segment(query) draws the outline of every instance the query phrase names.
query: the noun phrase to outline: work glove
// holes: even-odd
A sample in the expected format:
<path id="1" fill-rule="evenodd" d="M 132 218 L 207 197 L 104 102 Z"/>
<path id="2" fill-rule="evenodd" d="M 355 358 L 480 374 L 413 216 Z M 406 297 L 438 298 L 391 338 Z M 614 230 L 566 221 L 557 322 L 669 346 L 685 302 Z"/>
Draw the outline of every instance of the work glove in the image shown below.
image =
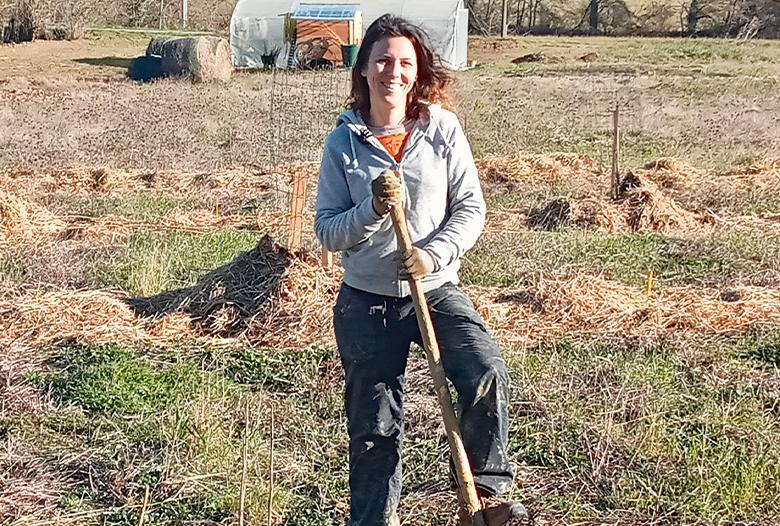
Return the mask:
<path id="1" fill-rule="evenodd" d="M 421 280 L 429 274 L 433 272 L 434 268 L 434 263 L 431 255 L 426 250 L 415 247 L 411 251 L 399 255 L 399 269 L 401 278 L 407 280 Z"/>
<path id="2" fill-rule="evenodd" d="M 373 193 L 372 203 L 374 210 L 381 216 L 386 215 L 395 204 L 403 202 L 403 188 L 400 179 L 394 171 L 388 169 L 383 171 L 381 175 L 372 181 L 372 195 Z"/>

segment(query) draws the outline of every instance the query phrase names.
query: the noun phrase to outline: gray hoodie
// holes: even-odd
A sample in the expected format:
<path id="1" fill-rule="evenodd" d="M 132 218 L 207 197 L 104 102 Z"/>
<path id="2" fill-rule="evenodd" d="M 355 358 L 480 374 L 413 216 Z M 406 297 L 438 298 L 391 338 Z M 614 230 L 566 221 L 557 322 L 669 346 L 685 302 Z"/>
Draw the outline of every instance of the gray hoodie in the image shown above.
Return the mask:
<path id="1" fill-rule="evenodd" d="M 430 119 L 418 121 L 412 129 L 406 142 L 400 164 L 395 161 L 352 110 L 347 110 L 338 117 L 336 129 L 327 137 L 320 169 L 316 205 L 315 232 L 323 247 L 332 251 L 342 251 L 342 264 L 345 270 L 343 282 L 357 289 L 386 296 L 403 297 L 410 295 L 408 283 L 399 277 L 397 258 L 397 242 L 390 216 L 380 216 L 373 210 L 371 183 L 384 169 L 394 169 L 400 173 L 405 195 L 404 204 L 410 236 L 414 245 L 427 251 L 432 257 L 435 268 L 421 283 L 426 292 L 448 282 L 457 283 L 461 255 L 474 245 L 484 226 L 485 206 L 476 169 L 468 142 L 455 115 L 437 105 L 430 105 Z"/>

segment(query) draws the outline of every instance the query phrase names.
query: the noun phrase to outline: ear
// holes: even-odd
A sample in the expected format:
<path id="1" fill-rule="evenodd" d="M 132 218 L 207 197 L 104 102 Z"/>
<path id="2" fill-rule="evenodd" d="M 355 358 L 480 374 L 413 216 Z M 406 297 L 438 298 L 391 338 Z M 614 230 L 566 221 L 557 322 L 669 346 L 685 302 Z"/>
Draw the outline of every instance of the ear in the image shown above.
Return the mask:
<path id="1" fill-rule="evenodd" d="M 367 77 L 367 74 L 366 69 L 362 69 L 361 72 L 361 76 L 366 77 Z"/>

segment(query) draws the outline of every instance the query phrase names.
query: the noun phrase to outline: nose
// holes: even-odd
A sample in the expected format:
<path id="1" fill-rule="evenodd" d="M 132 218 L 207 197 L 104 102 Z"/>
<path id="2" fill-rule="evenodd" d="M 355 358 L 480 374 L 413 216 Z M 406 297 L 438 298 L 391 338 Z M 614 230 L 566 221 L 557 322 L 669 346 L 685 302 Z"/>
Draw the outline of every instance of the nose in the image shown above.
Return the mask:
<path id="1" fill-rule="evenodd" d="M 394 60 L 392 63 L 391 70 L 392 76 L 393 78 L 400 77 L 402 69 L 401 62 L 398 60 Z"/>

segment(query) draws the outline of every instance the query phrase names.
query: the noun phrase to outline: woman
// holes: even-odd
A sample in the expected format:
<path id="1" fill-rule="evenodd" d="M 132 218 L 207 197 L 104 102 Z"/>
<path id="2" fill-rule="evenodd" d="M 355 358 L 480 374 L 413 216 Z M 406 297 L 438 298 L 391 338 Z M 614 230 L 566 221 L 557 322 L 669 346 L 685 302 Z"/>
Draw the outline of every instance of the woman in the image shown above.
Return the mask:
<path id="1" fill-rule="evenodd" d="M 485 206 L 470 148 L 455 115 L 441 107 L 449 104 L 450 74 L 435 62 L 432 48 L 423 30 L 403 19 L 385 14 L 368 28 L 352 74 L 352 101 L 326 140 L 319 176 L 315 230 L 324 249 L 342 252 L 344 278 L 334 311 L 334 327 L 345 374 L 345 405 L 348 419 L 351 505 L 350 526 L 386 526 L 399 524 L 396 512 L 401 490 L 401 453 L 404 428 L 404 375 L 410 343 L 421 342 L 407 279 L 421 279 L 439 341 L 445 373 L 457 390 L 462 407 L 461 433 L 490 526 L 507 523 L 510 517 L 525 512 L 520 504 L 502 502 L 497 498 L 511 487 L 513 476 L 506 452 L 508 433 L 508 377 L 504 360 L 470 301 L 457 286 L 459 259 L 476 241 L 484 225 Z M 403 204 L 415 250 L 407 259 L 399 261 L 389 209 L 398 202 Z M 470 524 L 470 519 L 461 506 L 461 525 Z M 381 173 L 393 169 L 400 177 Z"/>

